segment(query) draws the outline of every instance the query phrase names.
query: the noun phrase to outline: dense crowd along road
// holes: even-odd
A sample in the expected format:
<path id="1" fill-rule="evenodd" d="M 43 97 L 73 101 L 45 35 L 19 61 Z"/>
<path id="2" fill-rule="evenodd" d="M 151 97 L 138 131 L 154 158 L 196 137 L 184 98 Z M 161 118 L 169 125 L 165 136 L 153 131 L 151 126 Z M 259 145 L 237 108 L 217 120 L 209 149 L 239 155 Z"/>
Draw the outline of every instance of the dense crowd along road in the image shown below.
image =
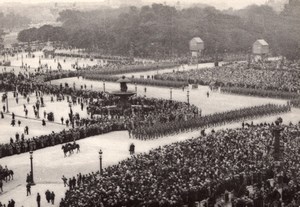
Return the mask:
<path id="1" fill-rule="evenodd" d="M 194 83 L 204 85 L 208 85 L 212 84 L 222 86 L 232 86 L 250 88 L 269 90 L 277 91 L 298 92 L 300 89 L 300 83 L 299 85 L 300 72 L 295 69 L 299 67 L 299 63 L 294 64 L 295 70 L 279 69 L 269 69 L 267 64 L 270 64 L 270 68 L 274 63 L 272 62 L 264 62 L 264 63 L 248 68 L 247 63 L 235 63 L 219 67 L 213 68 L 209 68 L 201 70 L 193 70 L 181 72 L 160 74 L 155 75 L 155 79 L 174 81 L 187 81 L 190 83 Z"/>
<path id="2" fill-rule="evenodd" d="M 113 166 L 107 167 L 104 171 L 102 176 L 93 173 L 85 177 L 84 181 L 67 190 L 65 199 L 60 202 L 60 207 L 79 206 L 180 206 L 185 204 L 191 206 L 197 201 L 206 200 L 207 206 L 212 206 L 216 203 L 216 199 L 225 194 L 231 192 L 235 198 L 231 201 L 237 206 L 253 206 L 257 207 L 278 205 L 283 203 L 287 206 L 296 206 L 300 204 L 298 193 L 300 189 L 299 185 L 300 175 L 298 169 L 300 157 L 298 152 L 300 147 L 299 143 L 300 125 L 283 125 L 282 140 L 284 144 L 284 150 L 282 166 L 276 166 L 272 155 L 273 131 L 276 127 L 274 123 L 270 124 L 263 123 L 259 125 L 254 125 L 245 123 L 242 128 L 222 130 L 203 135 L 199 137 L 157 148 L 145 154 L 138 154 Z M 249 192 L 246 186 L 253 186 L 253 192 Z M 278 191 L 282 189 L 282 196 Z"/>

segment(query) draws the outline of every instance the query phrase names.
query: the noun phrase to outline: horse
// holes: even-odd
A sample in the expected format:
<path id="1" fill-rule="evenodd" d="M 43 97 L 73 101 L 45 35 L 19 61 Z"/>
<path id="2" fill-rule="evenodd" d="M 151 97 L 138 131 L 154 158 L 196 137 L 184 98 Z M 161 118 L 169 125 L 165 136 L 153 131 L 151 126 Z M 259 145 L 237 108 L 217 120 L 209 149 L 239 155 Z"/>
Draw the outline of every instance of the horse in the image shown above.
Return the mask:
<path id="1" fill-rule="evenodd" d="M 67 153 L 69 153 L 69 156 L 73 153 L 75 152 L 73 150 L 77 149 L 77 153 L 80 152 L 80 145 L 74 142 L 73 144 L 69 143 L 66 144 L 62 146 L 62 147 L 65 157 L 67 156 Z"/>
<path id="2" fill-rule="evenodd" d="M 73 144 L 73 149 L 75 150 L 76 149 L 77 150 L 76 153 L 80 152 L 80 145 L 76 143 Z"/>
<path id="3" fill-rule="evenodd" d="M 14 174 L 13 170 L 3 170 L 1 172 L 0 171 L 1 179 L 6 181 L 6 182 L 15 179 L 13 178 Z"/>
<path id="4" fill-rule="evenodd" d="M 64 153 L 64 157 L 66 157 L 68 152 L 69 152 L 69 150 L 68 145 L 62 145 L 62 148 L 60 149 L 62 149 Z"/>

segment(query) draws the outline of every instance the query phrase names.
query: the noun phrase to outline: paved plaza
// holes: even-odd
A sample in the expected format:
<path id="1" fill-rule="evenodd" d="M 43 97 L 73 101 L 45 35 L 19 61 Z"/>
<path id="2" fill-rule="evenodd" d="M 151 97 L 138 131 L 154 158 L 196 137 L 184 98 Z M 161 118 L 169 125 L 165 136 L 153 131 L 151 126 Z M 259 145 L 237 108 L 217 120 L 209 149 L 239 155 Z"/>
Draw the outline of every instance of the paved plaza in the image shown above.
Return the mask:
<path id="1" fill-rule="evenodd" d="M 145 153 L 152 149 L 179 141 L 183 141 L 200 135 L 200 130 L 175 135 L 157 139 L 145 141 L 130 139 L 127 131 L 119 131 L 91 137 L 79 141 L 81 152 L 75 153 L 65 159 L 60 145 L 58 145 L 34 151 L 33 156 L 35 186 L 32 187 L 32 196 L 26 196 L 26 176 L 30 169 L 29 153 L 25 153 L 8 157 L 2 158 L 0 162 L 2 166 L 7 166 L 15 172 L 14 180 L 4 183 L 4 192 L 0 194 L 0 200 L 6 202 L 13 197 L 17 206 L 32 207 L 36 202 L 36 193 L 39 192 L 42 197 L 42 206 L 58 206 L 60 198 L 64 197 L 65 188 L 61 179 L 64 174 L 67 178 L 75 176 L 79 173 L 89 173 L 99 171 L 99 160 L 98 153 L 100 148 L 103 152 L 103 166 L 106 167 L 110 165 L 116 164 L 120 161 L 130 157 L 129 152 L 129 144 L 134 143 L 136 147 L 136 153 Z M 69 104 L 66 99 L 58 102 L 54 97 L 54 102 L 51 102 L 51 96 L 44 94 L 45 107 L 40 108 L 40 118 L 35 117 L 33 111 L 33 106 L 37 100 L 36 96 L 32 93 L 29 104 L 23 97 L 19 97 L 18 104 L 12 94 L 8 92 L 9 113 L 4 114 L 5 118 L 0 120 L 0 143 L 9 143 L 10 137 L 14 138 L 16 133 L 23 133 L 25 125 L 29 127 L 30 134 L 25 136 L 25 138 L 31 138 L 35 136 L 49 134 L 53 132 L 58 132 L 69 129 L 60 123 L 60 117 L 67 119 L 70 108 Z M 200 86 L 193 90 L 191 86 L 181 89 L 137 85 L 137 95 L 152 98 L 170 99 L 180 101 L 188 101 L 201 109 L 203 115 L 270 103 L 279 104 L 286 104 L 286 100 L 234 95 L 228 94 L 223 94 L 218 91 L 211 92 L 208 86 Z M 78 90 L 82 86 L 86 85 L 88 90 L 104 91 L 111 92 L 119 89 L 119 84 L 116 83 L 106 82 L 104 86 L 102 81 L 93 81 L 75 77 L 51 81 L 51 84 L 57 85 L 67 83 L 72 87 L 75 82 L 75 86 Z M 248 122 L 254 121 L 254 124 L 265 122 L 272 122 L 281 116 L 286 124 L 290 122 L 296 123 L 299 121 L 300 109 L 293 109 L 289 113 L 260 118 L 252 120 L 244 120 Z M 44 111 L 54 113 L 55 118 L 55 122 L 47 122 L 44 128 L 41 122 Z M 54 205 L 48 204 L 45 199 L 45 191 L 48 189 L 55 192 L 56 196 L 56 200 Z M 72 109 L 74 113 L 79 113 L 80 117 L 88 117 L 86 109 L 86 105 L 82 111 L 79 105 L 72 105 Z M 32 67 L 38 67 L 38 58 L 39 52 L 34 59 L 26 58 L 22 60 Z M 8 67 L 7 70 L 14 68 L 15 73 L 22 70 L 20 67 L 20 58 L 12 60 L 13 67 Z M 151 72 L 126 74 L 129 78 L 133 75 L 137 77 L 141 76 L 154 75 L 158 71 L 149 71 Z M 11 113 L 16 114 L 16 121 L 21 120 L 21 126 L 10 126 Z M 215 129 L 240 127 L 242 123 L 238 122 L 214 128 Z M 67 70 L 71 69 L 71 65 L 76 59 L 67 58 L 63 68 Z M 158 72 L 170 72 L 174 70 L 189 70 L 196 66 L 187 66 L 184 68 L 171 68 Z M 43 59 L 41 63 L 46 63 L 55 68 L 56 63 L 52 60 L 47 60 Z M 212 63 L 202 64 L 197 69 L 212 67 Z M 135 84 L 128 84 L 128 90 L 135 91 Z M 24 109 L 24 104 L 28 110 L 28 118 L 25 118 Z M 87 60 L 83 60 L 82 64 L 94 64 Z M 213 128 L 205 130 L 208 132 Z M 0 103 L 1 108 L 4 103 Z M 209 97 L 206 95 L 209 91 Z"/>

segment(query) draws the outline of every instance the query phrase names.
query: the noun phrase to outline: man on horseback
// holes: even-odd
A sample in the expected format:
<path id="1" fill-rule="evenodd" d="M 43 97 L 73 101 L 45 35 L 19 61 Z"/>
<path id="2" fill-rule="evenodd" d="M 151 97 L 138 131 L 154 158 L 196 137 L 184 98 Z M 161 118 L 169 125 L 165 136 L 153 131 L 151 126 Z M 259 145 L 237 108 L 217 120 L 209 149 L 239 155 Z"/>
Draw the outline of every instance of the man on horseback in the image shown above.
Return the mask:
<path id="1" fill-rule="evenodd" d="M 75 141 L 72 143 L 74 144 L 68 143 L 64 145 L 62 145 L 62 148 L 64 152 L 66 158 L 68 151 L 70 156 L 72 154 L 74 149 L 77 149 L 77 153 L 80 152 L 80 146 L 78 143 L 77 145 Z"/>
<path id="2" fill-rule="evenodd" d="M 62 149 L 64 153 L 64 157 L 66 157 L 68 152 L 69 152 L 69 149 L 67 144 L 63 145 L 62 144 Z"/>
<path id="3" fill-rule="evenodd" d="M 0 169 L 0 178 L 1 180 L 5 180 L 6 182 L 12 180 L 10 179 L 14 180 L 13 179 L 14 172 L 13 171 L 8 169 L 6 165 L 4 169 L 3 167 L 1 171 Z"/>
<path id="4" fill-rule="evenodd" d="M 80 152 L 80 145 L 75 142 L 77 141 L 74 140 L 72 148 L 73 148 L 73 150 L 77 149 L 77 153 Z"/>

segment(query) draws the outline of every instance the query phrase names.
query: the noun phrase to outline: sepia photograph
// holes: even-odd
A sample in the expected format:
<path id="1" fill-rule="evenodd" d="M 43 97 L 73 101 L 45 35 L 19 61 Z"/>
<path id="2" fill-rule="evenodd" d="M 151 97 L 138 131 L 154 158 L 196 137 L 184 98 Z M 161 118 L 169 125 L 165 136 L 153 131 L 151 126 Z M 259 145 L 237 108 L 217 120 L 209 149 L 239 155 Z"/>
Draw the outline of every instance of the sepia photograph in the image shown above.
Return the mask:
<path id="1" fill-rule="evenodd" d="M 300 0 L 0 0 L 0 207 L 300 207 Z"/>

